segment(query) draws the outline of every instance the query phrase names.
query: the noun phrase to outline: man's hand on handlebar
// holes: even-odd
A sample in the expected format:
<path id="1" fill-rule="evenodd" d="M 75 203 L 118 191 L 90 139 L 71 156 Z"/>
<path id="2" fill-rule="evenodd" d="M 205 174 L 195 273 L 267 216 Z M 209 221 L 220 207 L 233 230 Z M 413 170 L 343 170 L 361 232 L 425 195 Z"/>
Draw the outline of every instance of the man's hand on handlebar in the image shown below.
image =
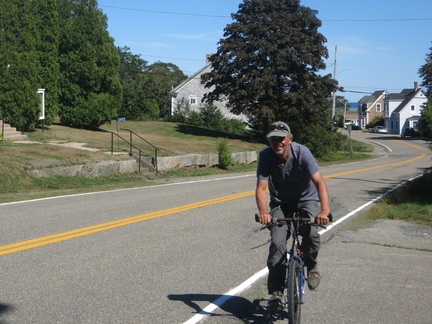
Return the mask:
<path id="1" fill-rule="evenodd" d="M 261 213 L 258 215 L 258 219 L 259 223 L 264 225 L 268 225 L 272 224 L 272 216 L 268 213 Z"/>
<path id="2" fill-rule="evenodd" d="M 326 225 L 333 220 L 330 213 L 324 213 L 322 212 L 317 215 L 316 215 L 315 219 L 315 223 L 321 225 Z"/>

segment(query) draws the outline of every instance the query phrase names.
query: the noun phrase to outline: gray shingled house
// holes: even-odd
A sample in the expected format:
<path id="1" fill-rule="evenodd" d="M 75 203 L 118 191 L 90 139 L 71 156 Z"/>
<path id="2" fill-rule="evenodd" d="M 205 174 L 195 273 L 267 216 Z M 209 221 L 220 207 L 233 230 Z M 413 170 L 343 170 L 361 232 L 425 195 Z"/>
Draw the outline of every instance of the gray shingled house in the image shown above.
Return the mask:
<path id="1" fill-rule="evenodd" d="M 211 71 L 211 64 L 207 59 L 206 65 L 183 82 L 177 86 L 170 92 L 171 100 L 171 115 L 176 110 L 177 106 L 181 101 L 185 99 L 190 105 L 191 109 L 198 111 L 199 107 L 203 104 L 202 101 L 204 95 L 213 90 L 210 88 L 204 88 L 205 84 L 202 80 L 202 75 Z M 236 119 L 245 120 L 244 116 L 240 116 L 232 114 L 229 110 L 226 105 L 227 102 L 224 100 L 219 101 L 214 103 L 219 109 L 225 117 L 232 119 Z"/>

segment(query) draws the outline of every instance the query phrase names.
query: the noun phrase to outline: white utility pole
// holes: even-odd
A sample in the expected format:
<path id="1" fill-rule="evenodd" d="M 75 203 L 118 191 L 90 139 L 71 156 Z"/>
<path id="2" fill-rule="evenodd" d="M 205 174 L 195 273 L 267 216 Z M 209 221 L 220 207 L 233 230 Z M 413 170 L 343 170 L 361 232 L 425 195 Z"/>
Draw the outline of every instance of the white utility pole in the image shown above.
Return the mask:
<path id="1" fill-rule="evenodd" d="M 334 91 L 333 94 L 332 111 L 332 121 L 334 121 L 335 117 L 336 99 L 336 91 Z M 334 72 L 333 76 L 335 81 L 336 81 L 337 67 L 337 44 L 335 47 L 335 53 L 334 68 Z"/>

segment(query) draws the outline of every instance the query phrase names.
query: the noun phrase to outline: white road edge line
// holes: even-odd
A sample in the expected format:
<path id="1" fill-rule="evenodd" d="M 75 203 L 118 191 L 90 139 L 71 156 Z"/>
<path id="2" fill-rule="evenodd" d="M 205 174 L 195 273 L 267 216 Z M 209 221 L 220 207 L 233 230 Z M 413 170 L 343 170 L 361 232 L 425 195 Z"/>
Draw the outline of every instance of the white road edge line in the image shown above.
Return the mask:
<path id="1" fill-rule="evenodd" d="M 105 191 L 88 192 L 88 193 L 75 194 L 56 196 L 41 198 L 12 202 L 4 203 L 0 203 L 0 207 L 2 206 L 22 204 L 31 202 L 35 202 L 49 200 L 68 198 L 75 197 L 93 195 L 111 193 L 126 191 L 143 190 L 149 190 L 156 187 L 167 186 L 172 186 L 189 184 L 209 182 L 216 181 L 229 180 L 248 177 L 255 176 L 257 175 L 254 173 L 249 174 L 229 177 L 215 178 L 213 179 L 195 180 L 163 184 L 156 184 L 151 186 L 141 187 L 137 187 L 121 189 L 117 189 Z"/>
<path id="2" fill-rule="evenodd" d="M 215 310 L 224 304 L 226 301 L 250 287 L 254 283 L 263 277 L 267 275 L 269 269 L 265 268 L 260 271 L 245 281 L 240 285 L 218 298 L 217 300 L 210 304 L 206 307 L 199 313 L 195 315 L 183 324 L 190 324 L 197 323 L 208 316 Z"/>
<path id="3" fill-rule="evenodd" d="M 384 144 L 371 140 L 369 141 L 372 142 L 385 148 L 390 152 L 393 152 L 389 147 Z"/>
<path id="4" fill-rule="evenodd" d="M 240 293 L 244 291 L 257 281 L 268 274 L 268 270 L 267 267 L 258 272 L 238 286 L 223 295 L 203 309 L 203 310 L 182 324 L 195 324 L 206 318 L 208 316 L 214 311 L 219 308 L 227 301 L 231 298 Z M 344 221 L 363 209 L 380 200 L 385 196 L 391 192 L 395 190 L 401 186 L 405 183 L 413 180 L 423 175 L 419 175 L 415 177 L 403 182 L 395 187 L 389 190 L 380 196 L 374 199 L 359 207 L 353 211 L 342 217 L 330 225 L 325 229 L 320 231 L 319 234 L 322 235 Z"/>

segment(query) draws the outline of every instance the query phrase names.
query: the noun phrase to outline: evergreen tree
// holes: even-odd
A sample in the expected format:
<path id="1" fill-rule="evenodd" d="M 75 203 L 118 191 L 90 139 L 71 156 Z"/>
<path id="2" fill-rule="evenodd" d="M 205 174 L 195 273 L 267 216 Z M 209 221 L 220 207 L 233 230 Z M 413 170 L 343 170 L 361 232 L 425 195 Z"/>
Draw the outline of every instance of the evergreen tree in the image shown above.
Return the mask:
<path id="1" fill-rule="evenodd" d="M 122 105 L 119 110 L 119 116 L 122 117 L 133 120 L 138 118 L 145 111 L 146 107 L 145 103 L 146 99 L 142 81 L 142 76 L 147 66 L 148 62 L 142 59 L 139 55 L 133 55 L 128 47 L 122 47 L 124 48 L 119 48 L 121 60 L 120 71 L 120 75 L 123 91 L 123 100 Z"/>
<path id="2" fill-rule="evenodd" d="M 35 50 L 37 41 L 37 36 L 35 32 L 35 22 L 38 18 L 33 9 L 33 3 L 25 0 L 0 0 L 0 7 L 0 109 L 1 115 L 4 119 L 20 129 L 24 130 L 33 127 L 38 119 L 40 108 L 40 101 L 37 93 L 38 85 L 38 57 Z"/>
<path id="3" fill-rule="evenodd" d="M 58 0 L 60 7 L 60 18 L 62 22 L 62 30 L 59 49 L 60 68 L 62 73 L 60 80 L 60 115 L 61 121 L 75 127 L 98 127 L 104 123 L 110 121 L 117 116 L 117 111 L 121 104 L 121 97 L 122 93 L 119 75 L 120 56 L 107 30 L 107 17 L 98 9 L 96 0 L 79 0 L 75 1 L 65 0 Z"/>
<path id="4" fill-rule="evenodd" d="M 161 114 L 166 114 L 166 112 L 170 110 L 171 102 L 169 92 L 188 77 L 175 65 L 171 63 L 156 62 L 148 66 L 143 76 L 143 88 L 146 93 L 147 99 L 151 99 L 156 100 Z"/>
<path id="5" fill-rule="evenodd" d="M 426 62 L 419 70 L 419 76 L 423 78 L 422 86 L 425 87 L 429 101 L 423 108 L 421 115 L 421 118 L 419 122 L 419 129 L 423 136 L 424 136 L 430 140 L 432 140 L 432 101 L 431 103 L 432 95 L 432 46 L 429 53 L 426 56 Z"/>
<path id="6" fill-rule="evenodd" d="M 45 124 L 50 125 L 58 114 L 58 98 L 59 90 L 58 86 L 60 71 L 58 60 L 58 49 L 59 45 L 60 29 L 58 17 L 58 9 L 56 0 L 39 0 L 33 2 L 35 6 L 34 10 L 37 14 L 38 19 L 35 22 L 35 35 L 37 35 L 36 52 L 39 63 L 39 69 L 38 76 L 39 80 L 38 87 L 45 89 Z"/>
<path id="7" fill-rule="evenodd" d="M 328 97 L 336 88 L 336 84 L 331 75 L 322 76 L 317 74 L 326 67 L 323 59 L 328 58 L 328 51 L 324 45 L 326 38 L 318 32 L 321 22 L 316 16 L 317 12 L 301 5 L 298 0 L 244 0 L 237 13 L 232 15 L 234 21 L 224 29 L 224 37 L 219 43 L 218 52 L 210 57 L 213 70 L 204 77 L 208 88 L 215 87 L 204 99 L 209 102 L 224 98 L 228 99 L 231 112 L 235 114 L 245 114 L 249 119 L 251 126 L 262 133 L 266 131 L 267 126 L 278 119 L 288 122 L 297 140 L 307 139 L 315 129 L 328 115 Z M 329 127 L 329 122 L 325 122 L 325 127 Z"/>
<path id="8" fill-rule="evenodd" d="M 429 99 L 431 99 L 432 91 L 432 46 L 429 53 L 426 56 L 426 62 L 424 65 L 423 64 L 419 70 L 419 74 L 422 79 L 423 79 L 422 84 L 422 85 L 426 90 Z"/>

